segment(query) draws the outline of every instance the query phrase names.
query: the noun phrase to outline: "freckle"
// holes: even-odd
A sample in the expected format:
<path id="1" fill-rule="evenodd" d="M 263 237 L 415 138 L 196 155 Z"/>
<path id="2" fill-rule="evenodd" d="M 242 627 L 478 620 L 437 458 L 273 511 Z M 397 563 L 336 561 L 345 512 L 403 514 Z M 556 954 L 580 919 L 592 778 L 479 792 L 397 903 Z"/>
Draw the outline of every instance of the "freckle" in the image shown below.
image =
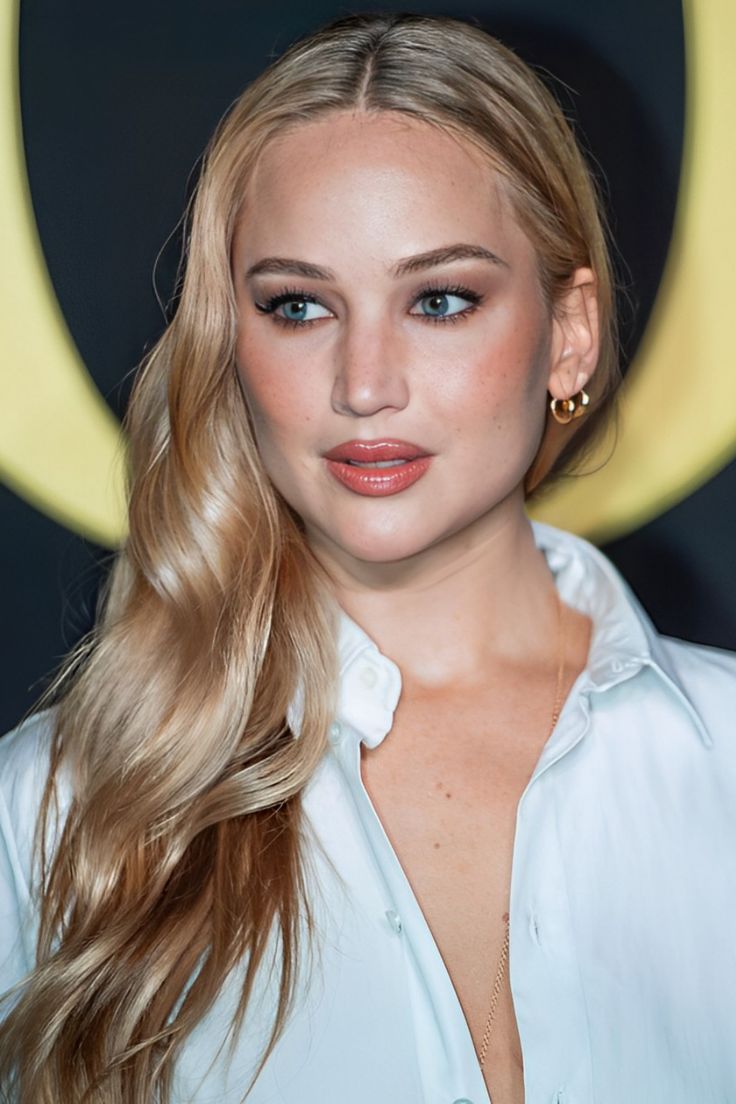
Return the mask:
<path id="1" fill-rule="evenodd" d="M 446 798 L 451 798 L 451 794 L 450 792 L 446 792 L 445 794 Z"/>
<path id="2" fill-rule="evenodd" d="M 443 788 L 442 787 L 442 783 L 443 782 L 439 781 L 436 784 L 436 788 L 439 789 Z"/>
<path id="3" fill-rule="evenodd" d="M 435 842 L 434 844 L 434 848 L 437 849 L 440 847 L 440 843 L 439 842 Z"/>

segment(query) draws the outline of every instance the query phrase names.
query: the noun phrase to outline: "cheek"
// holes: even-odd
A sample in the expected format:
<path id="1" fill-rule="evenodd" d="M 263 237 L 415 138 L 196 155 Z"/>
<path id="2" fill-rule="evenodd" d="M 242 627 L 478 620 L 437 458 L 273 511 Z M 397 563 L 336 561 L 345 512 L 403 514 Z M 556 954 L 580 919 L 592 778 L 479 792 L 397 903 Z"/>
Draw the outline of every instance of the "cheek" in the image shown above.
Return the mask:
<path id="1" fill-rule="evenodd" d="M 291 364 L 287 357 L 275 356 L 271 342 L 260 342 L 250 337 L 239 339 L 236 346 L 238 372 L 258 443 L 266 447 L 273 442 L 283 449 L 302 427 L 307 427 L 313 419 L 310 404 L 313 399 L 313 390 L 309 386 L 304 372 L 300 372 L 298 364 Z"/>
<path id="2" fill-rule="evenodd" d="M 476 334 L 462 347 L 456 347 L 451 363 L 444 363 L 442 372 L 437 372 L 435 396 L 448 413 L 454 410 L 453 431 L 464 436 L 471 427 L 480 431 L 491 427 L 497 433 L 525 435 L 526 426 L 531 431 L 536 425 L 543 410 L 547 383 L 549 339 L 546 327 L 507 317 L 491 328 L 479 339 Z"/>

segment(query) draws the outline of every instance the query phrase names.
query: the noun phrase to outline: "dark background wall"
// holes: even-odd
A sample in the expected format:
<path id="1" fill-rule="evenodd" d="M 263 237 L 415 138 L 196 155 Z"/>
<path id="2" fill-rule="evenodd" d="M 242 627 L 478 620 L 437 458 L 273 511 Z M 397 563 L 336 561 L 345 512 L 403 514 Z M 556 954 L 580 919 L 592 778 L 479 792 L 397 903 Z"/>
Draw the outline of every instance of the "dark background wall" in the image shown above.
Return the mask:
<path id="1" fill-rule="evenodd" d="M 119 7 L 88 0 L 22 0 L 20 34 L 21 107 L 30 189 L 41 240 L 56 294 L 84 362 L 114 411 L 123 414 L 134 366 L 163 328 L 181 244 L 177 227 L 201 150 L 216 122 L 244 85 L 297 36 L 349 9 L 326 3 L 257 6 L 228 0 L 181 4 L 130 0 Z M 626 364 L 635 353 L 655 297 L 671 235 L 681 160 L 685 87 L 683 22 L 680 5 L 672 0 L 555 0 L 491 0 L 473 5 L 414 4 L 411 10 L 473 17 L 546 73 L 576 127 L 603 186 L 617 243 Z M 92 623 L 96 590 L 111 555 L 41 515 L 6 488 L 0 487 L 3 540 L 0 544 L 0 567 L 6 590 L 2 628 L 5 680 L 0 701 L 0 730 L 8 729 L 31 704 L 62 656 Z M 694 495 L 637 531 L 603 547 L 622 570 L 663 632 L 736 649 L 736 596 L 731 581 L 736 545 L 736 464 L 732 463 Z M 383 4 L 381 10 L 403 10 L 405 5 Z"/>

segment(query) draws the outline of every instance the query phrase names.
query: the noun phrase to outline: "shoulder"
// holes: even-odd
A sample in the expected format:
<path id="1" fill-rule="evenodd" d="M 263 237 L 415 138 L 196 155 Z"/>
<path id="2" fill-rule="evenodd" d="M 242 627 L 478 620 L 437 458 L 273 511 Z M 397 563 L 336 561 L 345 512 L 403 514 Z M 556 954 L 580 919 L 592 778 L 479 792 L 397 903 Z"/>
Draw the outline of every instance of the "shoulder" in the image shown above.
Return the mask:
<path id="1" fill-rule="evenodd" d="M 36 902 L 37 881 L 35 877 L 34 848 L 39 811 L 49 771 L 54 725 L 53 713 L 48 711 L 29 718 L 0 740 L 0 994 L 8 992 L 28 973 L 34 964 L 38 916 Z M 53 845 L 56 823 L 46 839 Z"/>
<path id="2" fill-rule="evenodd" d="M 11 807 L 20 814 L 30 798 L 43 788 L 48 774 L 54 727 L 54 714 L 52 709 L 33 715 L 20 723 L 17 727 L 0 739 L 0 794 Z"/>
<path id="3" fill-rule="evenodd" d="M 736 735 L 736 652 L 711 646 L 694 643 L 660 635 L 658 642 L 667 659 L 670 671 L 716 742 L 719 734 Z"/>
<path id="4" fill-rule="evenodd" d="M 7 850 L 13 857 L 17 873 L 26 883 L 29 879 L 35 830 L 44 789 L 48 778 L 54 726 L 54 714 L 51 709 L 31 716 L 0 740 L 0 831 Z"/>
<path id="5" fill-rule="evenodd" d="M 721 684 L 736 693 L 736 651 L 691 642 L 660 634 L 659 641 L 682 680 L 695 687 L 702 684 L 708 687 Z"/>

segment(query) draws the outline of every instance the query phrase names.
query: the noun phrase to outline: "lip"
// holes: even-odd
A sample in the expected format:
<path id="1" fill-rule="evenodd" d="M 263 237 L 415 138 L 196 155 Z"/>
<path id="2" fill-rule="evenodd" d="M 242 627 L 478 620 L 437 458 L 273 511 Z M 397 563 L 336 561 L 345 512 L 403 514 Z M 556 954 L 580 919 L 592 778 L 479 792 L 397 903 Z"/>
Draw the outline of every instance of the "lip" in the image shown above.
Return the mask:
<path id="1" fill-rule="evenodd" d="M 350 461 L 367 462 L 397 460 L 413 460 L 430 455 L 427 451 L 412 443 L 403 440 L 382 438 L 374 440 L 360 440 L 356 439 L 345 442 L 324 453 L 325 459 L 346 462 Z"/>
<path id="2" fill-rule="evenodd" d="M 412 443 L 396 439 L 354 440 L 345 442 L 323 454 L 330 474 L 347 489 L 363 496 L 378 497 L 396 494 L 416 483 L 426 472 L 431 464 L 432 454 Z M 400 461 L 395 467 L 377 468 L 367 468 L 354 466 L 358 464 L 379 462 Z"/>

